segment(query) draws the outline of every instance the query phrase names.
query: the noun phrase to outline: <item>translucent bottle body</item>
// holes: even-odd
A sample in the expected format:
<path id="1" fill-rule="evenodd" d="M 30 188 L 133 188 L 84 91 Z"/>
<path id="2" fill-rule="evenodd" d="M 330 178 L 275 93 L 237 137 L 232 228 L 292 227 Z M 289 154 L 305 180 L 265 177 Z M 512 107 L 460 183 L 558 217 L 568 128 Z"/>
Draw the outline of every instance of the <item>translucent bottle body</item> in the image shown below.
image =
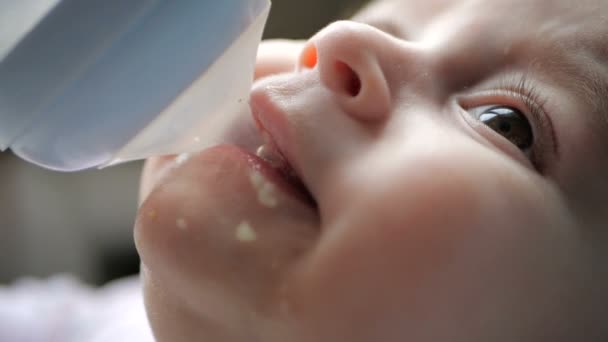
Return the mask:
<path id="1" fill-rule="evenodd" d="M 252 81 L 256 52 L 270 8 L 270 0 L 104 0 L 47 0 L 53 3 L 35 24 L 11 42 L 0 42 L 0 98 L 0 149 L 12 149 L 15 154 L 28 161 L 53 170 L 73 171 L 144 158 L 154 155 L 187 152 L 221 142 L 222 132 L 236 116 L 248 113 L 248 95 Z"/>

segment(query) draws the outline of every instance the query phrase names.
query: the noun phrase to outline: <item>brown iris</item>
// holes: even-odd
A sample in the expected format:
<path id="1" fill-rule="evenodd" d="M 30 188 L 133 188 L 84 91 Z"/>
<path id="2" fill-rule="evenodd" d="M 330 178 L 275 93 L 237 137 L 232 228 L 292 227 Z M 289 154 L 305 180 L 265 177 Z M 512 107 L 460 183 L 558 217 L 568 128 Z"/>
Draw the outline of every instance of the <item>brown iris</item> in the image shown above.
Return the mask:
<path id="1" fill-rule="evenodd" d="M 479 117 L 480 121 L 507 139 L 522 150 L 528 149 L 532 146 L 534 138 L 532 128 L 526 116 L 516 109 L 505 106 L 498 106 L 487 109 Z"/>

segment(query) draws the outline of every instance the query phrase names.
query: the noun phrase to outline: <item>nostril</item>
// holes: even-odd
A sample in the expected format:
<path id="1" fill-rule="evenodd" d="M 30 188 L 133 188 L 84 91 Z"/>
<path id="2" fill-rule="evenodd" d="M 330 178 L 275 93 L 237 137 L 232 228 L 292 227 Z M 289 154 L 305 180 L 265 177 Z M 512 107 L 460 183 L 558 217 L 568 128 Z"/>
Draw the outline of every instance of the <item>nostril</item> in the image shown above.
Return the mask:
<path id="1" fill-rule="evenodd" d="M 335 65 L 336 73 L 340 87 L 347 92 L 350 96 L 354 97 L 358 96 L 361 90 L 361 81 L 357 73 L 347 64 L 343 62 L 338 61 Z"/>

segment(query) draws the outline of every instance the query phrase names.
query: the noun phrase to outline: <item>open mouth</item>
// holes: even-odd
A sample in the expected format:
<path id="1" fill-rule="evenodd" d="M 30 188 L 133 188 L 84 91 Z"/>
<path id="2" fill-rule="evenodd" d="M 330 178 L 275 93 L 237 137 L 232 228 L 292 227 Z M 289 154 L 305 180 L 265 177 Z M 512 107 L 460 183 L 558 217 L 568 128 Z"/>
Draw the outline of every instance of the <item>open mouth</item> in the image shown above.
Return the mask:
<path id="1" fill-rule="evenodd" d="M 305 201 L 314 208 L 317 209 L 317 202 L 302 179 L 282 152 L 271 136 L 256 118 L 256 124 L 263 137 L 263 144 L 257 148 L 256 155 L 259 157 L 279 173 L 279 174 L 301 197 Z"/>

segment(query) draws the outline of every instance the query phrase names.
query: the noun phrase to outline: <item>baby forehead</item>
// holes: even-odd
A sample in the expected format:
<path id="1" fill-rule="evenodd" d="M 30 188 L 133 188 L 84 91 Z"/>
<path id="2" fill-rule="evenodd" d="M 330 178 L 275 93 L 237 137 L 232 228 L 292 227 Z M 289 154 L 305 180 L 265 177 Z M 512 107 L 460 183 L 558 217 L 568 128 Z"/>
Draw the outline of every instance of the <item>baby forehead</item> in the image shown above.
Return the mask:
<path id="1" fill-rule="evenodd" d="M 469 17 L 482 16 L 496 20 L 495 24 L 507 27 L 511 24 L 519 22 L 533 20 L 542 22 L 551 21 L 557 21 L 570 24 L 574 23 L 586 26 L 592 26 L 602 21 L 606 22 L 608 14 L 608 0 L 579 0 L 575 1 L 569 0 L 375 0 L 371 7 L 376 7 L 384 9 L 381 14 L 388 17 L 394 17 L 409 20 L 416 18 L 419 23 L 423 25 L 431 21 L 450 18 L 450 14 Z"/>
<path id="2" fill-rule="evenodd" d="M 493 41 L 497 44 L 533 44 L 543 49 L 557 45 L 563 49 L 569 49 L 583 45 L 588 49 L 592 47 L 599 49 L 605 49 L 608 43 L 608 0 L 423 0 L 377 0 L 356 16 L 355 20 L 365 22 L 400 33 L 409 40 L 416 40 L 428 38 L 429 31 L 435 40 L 471 39 L 481 42 Z"/>

